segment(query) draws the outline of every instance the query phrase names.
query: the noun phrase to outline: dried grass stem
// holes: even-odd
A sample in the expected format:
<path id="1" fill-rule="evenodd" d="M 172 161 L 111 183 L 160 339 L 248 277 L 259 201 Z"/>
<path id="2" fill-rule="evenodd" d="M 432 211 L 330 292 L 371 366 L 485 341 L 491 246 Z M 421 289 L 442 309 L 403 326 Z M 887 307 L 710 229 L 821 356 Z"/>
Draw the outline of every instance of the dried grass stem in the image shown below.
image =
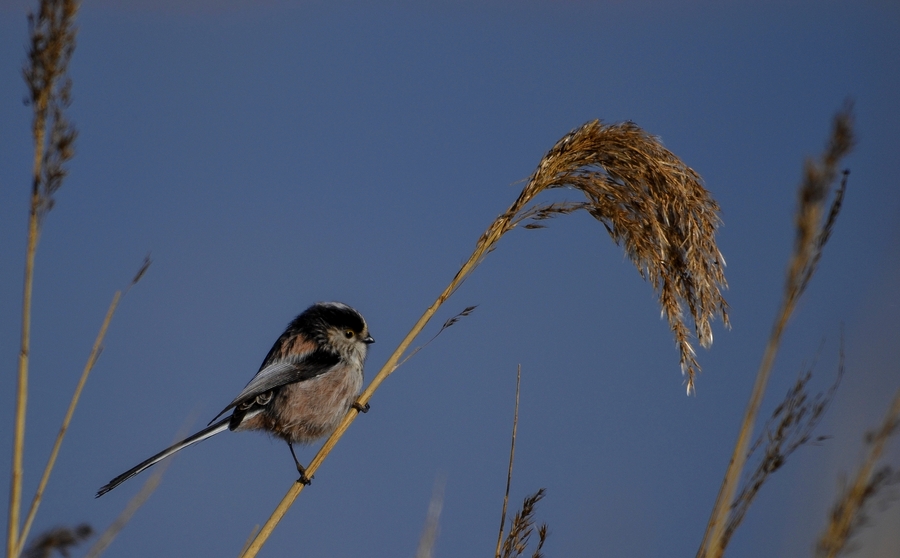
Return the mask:
<path id="1" fill-rule="evenodd" d="M 718 206 L 701 184 L 698 175 L 654 138 L 632 123 L 605 125 L 596 120 L 587 123 L 566 135 L 545 155 L 515 202 L 491 224 L 478 240 L 474 251 L 433 304 L 429 306 L 357 400 L 363 407 L 385 379 L 395 371 L 401 358 L 441 306 L 456 290 L 506 233 L 525 221 L 530 228 L 543 226 L 538 221 L 584 209 L 602 223 L 615 242 L 623 246 L 627 255 L 659 294 L 660 305 L 673 331 L 680 354 L 680 363 L 690 391 L 699 368 L 690 341 L 690 331 L 685 322 L 683 307 L 687 307 L 693 319 L 695 332 L 703 347 L 712 343 L 711 320 L 718 313 L 727 324 L 727 306 L 719 290 L 725 286 L 724 260 L 715 243 L 715 231 L 719 224 Z M 243 555 L 247 558 L 254 557 L 304 487 L 301 483 L 294 483 Z M 359 413 L 351 409 L 307 467 L 308 476 L 314 473 Z M 587 201 L 531 205 L 536 196 L 546 189 L 571 188 L 582 191 Z"/>
<path id="2" fill-rule="evenodd" d="M 510 452 L 506 485 L 501 514 L 501 521 L 495 553 L 495 558 L 500 558 L 508 504 L 513 469 L 515 450 L 515 446 L 517 431 L 518 415 L 520 395 L 521 365 L 517 366 L 517 376 L 515 402 L 514 419 L 511 437 Z"/>
<path id="3" fill-rule="evenodd" d="M 28 15 L 30 45 L 27 64 L 22 72 L 30 93 L 27 100 L 33 109 L 32 131 L 34 150 L 32 181 L 24 279 L 21 341 L 18 362 L 8 522 L 7 557 L 16 557 L 21 547 L 19 528 L 23 473 L 25 426 L 27 403 L 32 291 L 35 255 L 39 236 L 41 219 L 52 206 L 54 193 L 61 185 L 66 173 L 64 165 L 73 155 L 73 145 L 77 133 L 65 118 L 64 111 L 70 101 L 71 82 L 66 76 L 69 61 L 75 47 L 74 19 L 79 5 L 73 0 L 41 0 L 37 15 L 32 13 Z"/>

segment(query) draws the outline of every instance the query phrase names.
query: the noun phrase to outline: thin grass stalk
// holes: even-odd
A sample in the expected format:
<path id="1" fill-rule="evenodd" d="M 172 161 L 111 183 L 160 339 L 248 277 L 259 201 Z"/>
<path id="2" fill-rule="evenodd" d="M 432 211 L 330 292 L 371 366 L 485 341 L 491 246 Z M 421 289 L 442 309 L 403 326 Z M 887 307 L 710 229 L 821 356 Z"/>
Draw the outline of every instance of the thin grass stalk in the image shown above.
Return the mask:
<path id="1" fill-rule="evenodd" d="M 96 362 L 102 349 L 102 343 L 114 313 L 122 296 L 122 292 L 117 290 L 109 307 L 73 395 L 52 449 L 22 529 L 16 557 L 20 555 L 28 535 L 59 452 L 60 447 L 69 427 L 73 415 L 88 377 Z"/>
<path id="2" fill-rule="evenodd" d="M 56 460 L 63 440 L 67 432 L 82 392 L 90 373 L 93 369 L 102 351 L 104 339 L 113 316 L 121 300 L 136 283 L 143 277 L 150 265 L 151 261 L 149 255 L 144 260 L 142 265 L 131 282 L 124 290 L 116 292 L 105 316 L 69 405 L 43 473 L 37 490 L 35 494 L 19 538 L 18 550 L 15 556 L 20 556 L 25 543 Z"/>
<path id="3" fill-rule="evenodd" d="M 748 448 L 760 407 L 785 328 L 799 301 L 814 274 L 825 244 L 829 238 L 842 203 L 847 177 L 846 173 L 831 205 L 831 209 L 823 221 L 825 202 L 838 173 L 837 166 L 852 148 L 853 140 L 851 108 L 849 104 L 835 116 L 829 143 L 820 162 L 806 161 L 804 180 L 799 189 L 798 209 L 795 217 L 796 231 L 793 254 L 789 264 L 782 303 L 776 316 L 743 418 L 734 450 L 697 555 L 699 557 L 722 557 L 725 549 L 723 536 L 731 514 L 732 504 L 747 457 Z"/>
<path id="4" fill-rule="evenodd" d="M 770 336 L 753 388 L 745 413 L 733 454 L 722 485 L 716 501 L 699 556 L 720 556 L 724 551 L 721 544 L 731 505 L 747 456 L 747 449 L 753 433 L 753 428 L 779 346 L 784 328 L 793 310 L 793 304 L 785 304 L 781 308 Z"/>
<path id="5" fill-rule="evenodd" d="M 14 558 L 21 545 L 19 528 L 22 486 L 30 343 L 31 310 L 35 256 L 40 232 L 41 219 L 53 205 L 53 194 L 61 185 L 66 173 L 64 165 L 73 155 L 73 144 L 77 133 L 65 118 L 64 109 L 69 105 L 71 82 L 66 78 L 68 62 L 75 48 L 74 20 L 79 4 L 73 0 L 42 0 L 37 14 L 32 13 L 28 15 L 30 45 L 28 62 L 22 72 L 29 90 L 27 101 L 33 108 L 32 131 L 34 153 L 24 280 L 21 342 L 18 363 L 8 521 L 7 558 Z"/>
<path id="6" fill-rule="evenodd" d="M 30 351 L 30 330 L 34 267 L 36 252 L 40 229 L 41 210 L 44 205 L 41 189 L 44 160 L 44 148 L 46 129 L 46 118 L 50 87 L 41 92 L 37 99 L 33 100 L 35 108 L 32 129 L 34 148 L 32 191 L 29 213 L 28 232 L 24 280 L 21 341 L 18 364 L 15 419 L 11 479 L 7 549 L 7 557 L 14 558 L 20 545 L 18 541 L 19 516 L 21 503 L 25 430 L 28 386 L 28 367 Z"/>
<path id="7" fill-rule="evenodd" d="M 358 402 L 363 408 L 387 377 L 397 369 L 401 358 L 441 306 L 494 248 L 504 234 L 526 221 L 525 228 L 540 228 L 535 222 L 584 209 L 601 222 L 617 244 L 621 244 L 643 278 L 647 279 L 658 293 L 663 315 L 667 317 L 680 353 L 680 363 L 690 393 L 699 366 L 689 340 L 690 332 L 684 321 L 683 309 L 686 305 L 693 319 L 697 338 L 705 348 L 712 343 L 711 320 L 718 314 L 727 325 L 727 305 L 719 289 L 725 286 L 724 260 L 715 243 L 714 235 L 719 223 L 718 206 L 701 184 L 698 175 L 651 136 L 632 123 L 604 125 L 595 119 L 565 135 L 544 157 L 513 204 L 491 224 L 478 240 L 474 251 L 444 290 L 422 315 L 360 396 Z M 305 486 L 298 482 L 292 485 L 244 554 L 244 558 L 254 557 Z M 352 408 L 306 468 L 307 475 L 312 476 L 360 412 Z M 534 198 L 543 191 L 556 188 L 572 188 L 582 192 L 588 201 L 532 205 Z"/>
<path id="8" fill-rule="evenodd" d="M 28 384 L 28 365 L 30 346 L 30 327 L 34 264 L 38 235 L 37 203 L 35 199 L 38 195 L 33 193 L 29 222 L 29 228 L 26 257 L 23 300 L 21 342 L 18 363 L 15 416 L 9 503 L 8 524 L 7 557 L 14 558 L 19 547 L 18 536 L 19 518 L 22 488 L 24 447 Z M 39 150 L 36 146 L 35 159 L 39 169 Z"/>
<path id="9" fill-rule="evenodd" d="M 30 330 L 34 267 L 37 245 L 39 237 L 41 211 L 44 204 L 41 190 L 46 124 L 47 106 L 49 102 L 50 88 L 45 88 L 33 102 L 35 107 L 32 129 L 34 148 L 32 191 L 30 203 L 24 282 L 21 341 L 18 364 L 16 400 L 9 514 L 9 526 L 7 546 L 7 556 L 11 558 L 17 557 L 19 517 L 21 502 L 26 412 L 27 408 L 28 378 L 28 367 L 30 351 Z"/>
<path id="10" fill-rule="evenodd" d="M 513 468 L 518 416 L 520 388 L 521 370 L 521 364 L 517 368 L 517 377 L 513 428 L 512 429 L 511 444 L 507 479 L 501 515 L 501 521 L 495 553 L 495 558 L 500 558 L 508 504 Z"/>

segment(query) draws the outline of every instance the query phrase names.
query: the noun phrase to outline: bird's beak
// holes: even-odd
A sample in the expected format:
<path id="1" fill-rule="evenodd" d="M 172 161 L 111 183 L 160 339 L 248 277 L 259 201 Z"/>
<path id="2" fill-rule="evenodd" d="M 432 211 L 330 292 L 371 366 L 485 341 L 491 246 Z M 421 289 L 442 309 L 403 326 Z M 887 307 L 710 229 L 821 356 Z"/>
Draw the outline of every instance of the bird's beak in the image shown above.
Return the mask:
<path id="1" fill-rule="evenodd" d="M 363 339 L 363 342 L 367 344 L 371 344 L 375 342 L 374 338 L 370 336 L 367 336 L 367 337 Z"/>

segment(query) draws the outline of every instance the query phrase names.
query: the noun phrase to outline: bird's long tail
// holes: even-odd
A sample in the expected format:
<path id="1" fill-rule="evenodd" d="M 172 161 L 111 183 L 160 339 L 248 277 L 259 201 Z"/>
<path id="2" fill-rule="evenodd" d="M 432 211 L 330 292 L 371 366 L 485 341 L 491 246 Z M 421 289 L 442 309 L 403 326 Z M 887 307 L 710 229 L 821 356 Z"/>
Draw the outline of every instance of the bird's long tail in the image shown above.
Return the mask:
<path id="1" fill-rule="evenodd" d="M 100 497 L 130 478 L 136 475 L 160 461 L 189 446 L 204 440 L 228 429 L 231 417 L 226 417 L 189 437 L 175 444 L 146 460 L 129 470 L 111 480 L 110 482 L 98 490 L 96 497 Z"/>

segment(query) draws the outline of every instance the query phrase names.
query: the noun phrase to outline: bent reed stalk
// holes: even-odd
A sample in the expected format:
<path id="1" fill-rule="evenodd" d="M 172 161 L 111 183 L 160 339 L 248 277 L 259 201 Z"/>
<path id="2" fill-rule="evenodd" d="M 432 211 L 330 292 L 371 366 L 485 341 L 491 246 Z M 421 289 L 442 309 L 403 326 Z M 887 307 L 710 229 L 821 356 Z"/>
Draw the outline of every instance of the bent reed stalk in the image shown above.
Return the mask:
<path id="1" fill-rule="evenodd" d="M 686 378 L 688 393 L 693 390 L 695 375 L 700 369 L 690 342 L 691 333 L 685 322 L 684 309 L 686 304 L 694 323 L 694 330 L 701 345 L 707 347 L 713 342 L 710 321 L 718 314 L 728 324 L 727 305 L 720 291 L 726 286 L 723 270 L 725 262 L 715 242 L 715 232 L 720 223 L 719 207 L 701 183 L 699 176 L 653 137 L 631 122 L 609 125 L 593 120 L 565 135 L 543 158 L 514 203 L 491 224 L 478 240 L 474 251 L 444 290 L 418 320 L 358 399 L 363 407 L 385 379 L 397 369 L 400 359 L 440 307 L 494 248 L 504 234 L 526 221 L 525 228 L 541 228 L 539 221 L 584 209 L 604 225 L 614 242 L 623 246 L 626 254 L 658 294 L 662 313 L 667 318 L 679 349 L 681 369 Z M 255 556 L 304 487 L 303 483 L 294 483 L 242 556 L 248 558 Z M 307 467 L 307 475 L 312 476 L 356 417 L 359 411 L 351 409 Z M 539 193 L 553 188 L 570 188 L 582 191 L 587 201 L 530 205 Z"/>

